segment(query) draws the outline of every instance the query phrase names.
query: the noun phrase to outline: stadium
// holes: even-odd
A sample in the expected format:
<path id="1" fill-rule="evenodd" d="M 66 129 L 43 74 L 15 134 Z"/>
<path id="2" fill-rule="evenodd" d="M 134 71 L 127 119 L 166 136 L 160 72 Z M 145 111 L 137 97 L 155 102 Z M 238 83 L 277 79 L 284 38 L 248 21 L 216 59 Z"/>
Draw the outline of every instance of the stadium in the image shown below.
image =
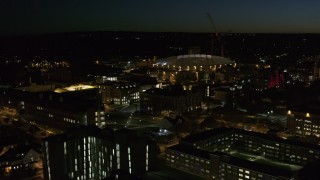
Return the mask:
<path id="1" fill-rule="evenodd" d="M 152 66 L 158 68 L 163 71 L 159 71 L 159 80 L 169 80 L 172 82 L 176 82 L 177 79 L 183 79 L 189 81 L 187 80 L 194 81 L 216 81 L 216 72 L 222 69 L 229 67 L 236 67 L 236 63 L 229 59 L 221 56 L 217 56 L 202 54 L 189 54 L 185 55 L 173 56 L 159 60 Z M 181 78 L 178 76 L 182 76 Z"/>

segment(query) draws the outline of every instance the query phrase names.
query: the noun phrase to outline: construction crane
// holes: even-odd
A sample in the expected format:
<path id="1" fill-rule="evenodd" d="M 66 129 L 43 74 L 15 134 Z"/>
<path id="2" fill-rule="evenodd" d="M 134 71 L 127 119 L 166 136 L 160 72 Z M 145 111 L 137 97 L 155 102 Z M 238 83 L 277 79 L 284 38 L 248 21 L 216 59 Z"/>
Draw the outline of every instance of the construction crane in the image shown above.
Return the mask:
<path id="1" fill-rule="evenodd" d="M 213 22 L 211 15 L 208 13 L 205 14 L 208 16 L 208 17 L 212 26 L 213 30 L 212 34 L 211 51 L 211 55 L 213 55 L 214 48 L 213 44 L 214 46 L 214 34 L 217 38 L 219 43 L 220 43 L 221 47 L 221 56 L 224 57 L 224 50 L 223 43 L 221 39 L 221 37 L 216 28 Z"/>

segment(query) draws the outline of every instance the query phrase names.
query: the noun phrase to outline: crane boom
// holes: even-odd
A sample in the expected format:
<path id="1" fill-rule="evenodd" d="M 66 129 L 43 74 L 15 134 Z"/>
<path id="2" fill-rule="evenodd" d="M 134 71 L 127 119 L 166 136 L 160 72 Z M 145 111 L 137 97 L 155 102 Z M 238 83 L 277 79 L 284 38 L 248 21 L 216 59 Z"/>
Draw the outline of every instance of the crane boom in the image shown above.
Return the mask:
<path id="1" fill-rule="evenodd" d="M 221 45 L 221 56 L 225 57 L 224 56 L 224 50 L 223 43 L 221 39 L 220 35 L 217 30 L 217 29 L 214 24 L 213 20 L 210 14 L 208 13 L 205 14 L 208 16 L 208 17 L 212 26 L 213 30 L 212 35 L 211 50 L 211 55 L 213 55 L 213 42 L 214 40 L 213 35 L 215 34 L 218 40 Z"/>
<path id="2" fill-rule="evenodd" d="M 213 22 L 211 15 L 208 13 L 206 13 L 209 19 L 213 29 L 213 34 L 214 32 L 217 36 L 218 38 L 218 32 Z"/>

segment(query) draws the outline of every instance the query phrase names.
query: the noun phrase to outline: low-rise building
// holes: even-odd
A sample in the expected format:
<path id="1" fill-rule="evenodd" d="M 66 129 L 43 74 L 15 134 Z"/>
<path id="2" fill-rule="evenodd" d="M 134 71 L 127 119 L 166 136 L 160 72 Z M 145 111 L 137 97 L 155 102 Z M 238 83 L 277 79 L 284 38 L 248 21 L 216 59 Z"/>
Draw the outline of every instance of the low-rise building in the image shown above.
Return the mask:
<path id="1" fill-rule="evenodd" d="M 140 110 L 145 113 L 152 114 L 165 114 L 169 115 L 170 112 L 173 112 L 177 114 L 193 111 L 197 109 L 201 108 L 202 95 L 200 91 L 185 89 L 185 90 L 180 87 L 173 86 L 166 89 L 153 88 L 141 93 L 140 98 Z"/>
<path id="2" fill-rule="evenodd" d="M 10 149 L 6 152 L 0 156 L 0 168 L 5 170 L 4 171 L 4 172 L 9 173 L 9 172 L 21 169 L 26 169 L 30 168 L 31 169 L 36 168 L 35 163 L 36 163 L 41 160 L 40 155 L 41 157 L 41 152 L 27 145 L 21 145 Z"/>
<path id="3" fill-rule="evenodd" d="M 102 103 L 108 105 L 112 104 L 125 105 L 135 103 L 139 101 L 139 97 L 140 87 L 133 83 L 116 81 L 108 81 L 103 83 L 97 84 L 98 89 L 99 87 L 99 92 L 101 93 Z"/>
<path id="4" fill-rule="evenodd" d="M 189 136 L 182 140 L 179 145 L 173 146 L 166 149 L 166 161 L 168 165 L 177 169 L 195 174 L 204 178 L 217 179 L 290 179 L 295 177 L 295 173 L 284 168 L 280 168 L 269 164 L 273 161 L 296 167 L 296 171 L 300 169 L 308 163 L 320 158 L 320 146 L 288 140 L 254 132 L 231 128 L 219 128 Z M 240 157 L 245 155 L 251 157 L 249 158 Z M 269 163 L 261 163 L 262 160 Z"/>
<path id="5" fill-rule="evenodd" d="M 291 133 L 292 133 L 298 136 L 313 136 L 320 137 L 320 112 L 319 114 L 320 107 L 318 104 L 314 104 L 310 103 L 299 108 L 293 108 L 292 110 L 288 110 L 287 117 L 287 127 Z"/>
<path id="6" fill-rule="evenodd" d="M 36 121 L 53 125 L 64 126 L 83 125 L 94 124 L 98 126 L 105 126 L 105 115 L 102 107 L 100 95 L 97 88 L 93 86 L 80 84 L 61 88 L 55 88 L 52 90 L 43 87 L 39 88 L 30 87 L 17 89 L 5 90 L 0 95 L 4 97 L 2 102 L 3 106 L 8 106 L 17 110 L 24 119 L 31 121 Z"/>

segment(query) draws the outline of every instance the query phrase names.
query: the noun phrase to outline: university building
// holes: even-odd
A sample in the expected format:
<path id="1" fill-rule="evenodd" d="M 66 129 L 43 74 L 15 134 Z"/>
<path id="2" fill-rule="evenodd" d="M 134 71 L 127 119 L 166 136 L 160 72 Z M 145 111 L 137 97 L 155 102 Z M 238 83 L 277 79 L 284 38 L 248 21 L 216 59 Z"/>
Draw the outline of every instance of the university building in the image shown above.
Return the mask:
<path id="1" fill-rule="evenodd" d="M 152 114 L 161 114 L 167 112 L 173 112 L 179 114 L 193 111 L 197 109 L 201 108 L 202 95 L 200 91 L 185 88 L 173 86 L 174 87 L 168 87 L 167 89 L 153 88 L 141 93 L 140 98 L 140 110 L 145 113 Z"/>
<path id="2" fill-rule="evenodd" d="M 111 105 L 109 104 L 126 105 L 138 102 L 139 100 L 139 95 L 140 87 L 139 87 L 134 83 L 115 81 L 105 81 L 107 82 L 97 84 L 98 89 L 99 87 L 99 92 L 101 93 L 102 103 L 104 104 Z"/>
<path id="3" fill-rule="evenodd" d="M 64 126 L 68 127 L 69 126 L 94 124 L 98 126 L 105 126 L 105 115 L 101 103 L 101 98 L 96 87 L 87 85 L 74 85 L 62 88 L 56 88 L 50 85 L 33 85 L 33 87 L 29 87 L 17 89 L 10 89 L 1 91 L 2 100 L 1 104 L 5 107 L 13 108 L 20 112 L 21 116 L 30 121 L 36 121 L 53 125 Z"/>
<path id="4" fill-rule="evenodd" d="M 209 179 L 251 179 L 255 180 L 264 179 L 273 179 L 278 180 L 291 179 L 296 176 L 296 172 L 308 163 L 320 158 L 320 147 L 316 145 L 286 140 L 264 134 L 231 128 L 219 128 L 194 135 L 188 136 L 177 145 L 170 147 L 166 149 L 166 159 L 167 165 L 183 171 L 198 175 L 198 176 Z M 296 171 L 292 171 L 265 163 L 261 163 L 261 159 L 267 162 L 275 161 L 279 163 L 289 164 L 296 167 Z M 241 158 L 241 154 L 245 154 L 251 158 Z"/>
<path id="5" fill-rule="evenodd" d="M 44 178 L 49 180 L 53 179 L 74 179 L 78 180 L 97 179 L 104 179 L 112 175 L 113 171 L 121 170 L 134 175 L 140 175 L 151 170 L 155 167 L 158 150 L 157 146 L 153 143 L 141 137 L 138 132 L 127 129 L 122 129 L 115 131 L 111 129 L 100 129 L 94 126 L 78 126 L 71 129 L 63 134 L 49 137 L 43 140 L 43 152 L 44 156 L 43 160 L 44 170 Z"/>
<path id="6" fill-rule="evenodd" d="M 292 133 L 299 136 L 307 136 L 314 135 L 312 136 L 320 137 L 320 118 L 319 109 L 311 110 L 313 109 L 304 110 L 298 109 L 300 110 L 289 110 L 287 116 L 287 127 L 290 131 Z"/>

